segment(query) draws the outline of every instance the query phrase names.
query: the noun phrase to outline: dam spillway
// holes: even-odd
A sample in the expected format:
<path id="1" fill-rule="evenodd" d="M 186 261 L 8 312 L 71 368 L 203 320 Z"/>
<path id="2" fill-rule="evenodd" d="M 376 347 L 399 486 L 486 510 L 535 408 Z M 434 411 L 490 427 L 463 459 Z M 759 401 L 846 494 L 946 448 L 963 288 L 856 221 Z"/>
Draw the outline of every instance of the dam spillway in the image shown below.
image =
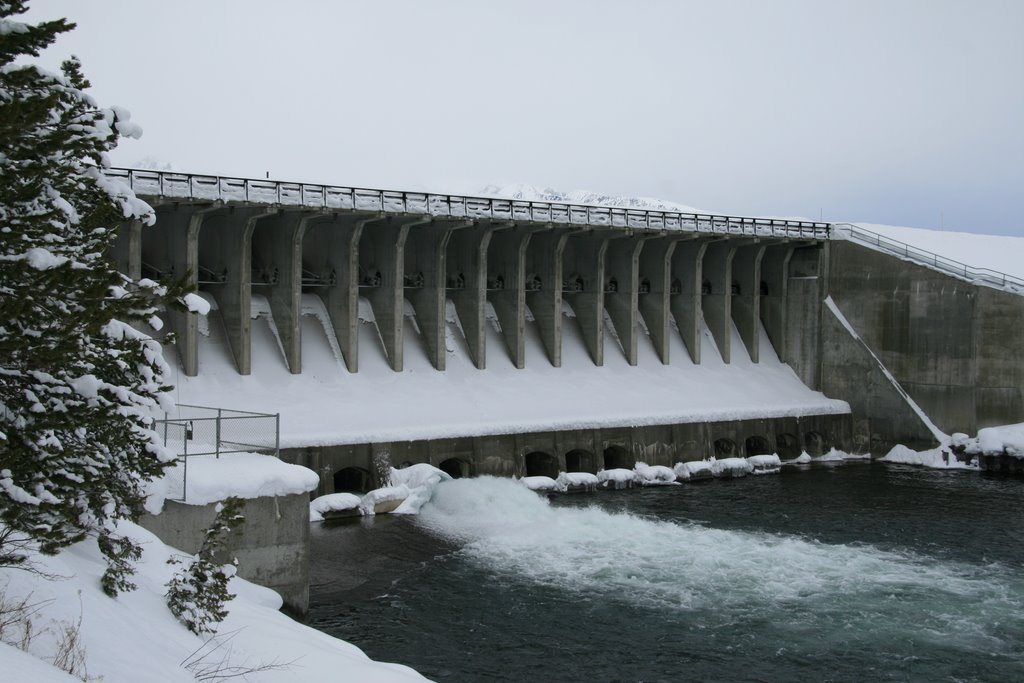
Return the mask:
<path id="1" fill-rule="evenodd" d="M 456 462 L 462 473 L 524 474 L 527 453 L 546 452 L 563 467 L 567 453 L 583 453 L 594 468 L 621 451 L 651 463 L 760 449 L 810 451 L 831 446 L 872 453 L 894 443 L 932 443 L 940 429 L 969 431 L 1021 412 L 1021 362 L 1005 358 L 1022 316 L 1022 297 L 887 256 L 850 241 L 837 241 L 828 224 L 325 187 L 124 170 L 134 189 L 156 208 L 156 226 L 123 225 L 115 258 L 132 275 L 189 277 L 216 310 L 205 321 L 190 313 L 172 316 L 177 348 L 167 350 L 178 375 L 178 400 L 282 413 L 285 456 L 323 473 L 327 491 L 331 473 L 349 467 L 372 473 L 377 462 Z"/>

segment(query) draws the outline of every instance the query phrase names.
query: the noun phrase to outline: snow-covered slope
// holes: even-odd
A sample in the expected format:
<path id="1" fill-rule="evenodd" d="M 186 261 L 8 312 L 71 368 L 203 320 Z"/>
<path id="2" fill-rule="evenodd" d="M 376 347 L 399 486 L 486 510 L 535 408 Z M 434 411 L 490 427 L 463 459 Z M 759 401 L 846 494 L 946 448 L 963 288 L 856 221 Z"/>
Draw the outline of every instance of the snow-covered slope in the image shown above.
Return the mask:
<path id="1" fill-rule="evenodd" d="M 604 367 L 593 366 L 575 318 L 564 316 L 563 367 L 553 368 L 547 358 L 535 323 L 527 322 L 526 369 L 515 369 L 494 321 L 487 324 L 487 370 L 474 368 L 452 309 L 447 329 L 447 371 L 439 372 L 430 365 L 413 317 L 405 319 L 405 370 L 398 374 L 388 367 L 374 323 L 362 321 L 359 332 L 359 373 L 349 373 L 330 344 L 321 320 L 314 314 L 302 316 L 302 374 L 292 375 L 286 368 L 270 315 L 263 313 L 252 324 L 252 375 L 240 376 L 234 368 L 217 312 L 213 312 L 208 335 L 200 338 L 200 369 L 198 377 L 176 376 L 178 402 L 281 413 L 281 446 L 288 447 L 391 441 L 567 429 L 673 423 L 849 412 L 846 402 L 831 400 L 803 385 L 789 366 L 780 362 L 763 334 L 759 365 L 751 362 L 734 328 L 732 364 L 724 364 L 706 327 L 702 336 L 702 364 L 693 365 L 677 331 L 671 334 L 670 365 L 662 365 L 650 340 L 641 333 L 637 367 L 630 367 L 611 334 L 606 334 Z M 318 309 L 307 300 L 306 311 Z M 364 319 L 369 307 L 362 301 Z"/>
<path id="2" fill-rule="evenodd" d="M 978 269 L 983 268 L 1003 273 L 1024 280 L 1024 237 L 976 234 L 874 224 L 859 223 L 857 227 L 918 248 Z"/>
<path id="3" fill-rule="evenodd" d="M 102 681 L 106 683 L 193 683 L 197 680 L 245 680 L 263 683 L 290 683 L 296 681 L 336 681 L 340 683 L 395 683 L 425 679 L 408 667 L 371 661 L 359 648 L 298 623 L 278 611 L 282 599 L 273 591 L 234 577 L 229 588 L 237 597 L 228 604 L 229 614 L 213 640 L 191 634 L 167 609 L 163 595 L 174 568 L 166 562 L 171 556 L 180 554 L 137 525 L 125 522 L 119 530 L 139 542 L 144 549 L 134 579 L 138 589 L 110 599 L 100 590 L 100 577 L 105 566 L 94 538 L 74 545 L 54 557 L 33 556 L 38 568 L 52 577 L 49 581 L 38 574 L 14 568 L 0 568 L 0 594 L 9 606 L 25 598 L 36 610 L 31 619 L 28 654 L 0 643 L 0 681 L 58 683 L 76 680 Z M 83 677 L 73 678 L 48 664 L 68 627 L 77 629 L 83 662 L 78 671 Z M 242 677 L 244 670 L 268 665 L 271 669 Z M 5 635 L 17 639 L 19 624 L 14 624 Z"/>

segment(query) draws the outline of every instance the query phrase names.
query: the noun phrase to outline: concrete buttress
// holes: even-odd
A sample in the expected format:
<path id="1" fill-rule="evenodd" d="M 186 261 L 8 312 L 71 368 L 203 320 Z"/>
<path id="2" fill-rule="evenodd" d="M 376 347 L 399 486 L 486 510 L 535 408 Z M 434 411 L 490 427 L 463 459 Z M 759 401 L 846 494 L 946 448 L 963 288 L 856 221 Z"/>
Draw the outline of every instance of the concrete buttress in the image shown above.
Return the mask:
<path id="1" fill-rule="evenodd" d="M 454 231 L 471 226 L 473 222 L 467 221 L 454 222 L 446 221 L 421 222 L 411 225 L 405 248 L 405 274 L 404 279 L 405 295 L 412 305 L 429 360 L 435 369 L 444 371 L 446 363 L 445 321 L 447 286 L 447 257 L 448 245 Z"/>
<path id="2" fill-rule="evenodd" d="M 563 253 L 563 297 L 573 310 L 589 353 L 595 365 L 600 366 L 604 365 L 604 302 L 607 283 L 605 275 L 605 259 L 610 239 L 606 233 L 585 232 L 572 235 Z"/>
<path id="3" fill-rule="evenodd" d="M 310 218 L 303 242 L 303 268 L 307 282 L 306 286 L 319 296 L 331 322 L 331 326 L 348 371 L 358 372 L 358 341 L 360 280 L 359 245 L 363 230 L 385 219 L 337 214 L 324 214 Z"/>
<path id="4" fill-rule="evenodd" d="M 761 263 L 761 278 L 766 288 L 761 294 L 761 318 L 768 336 L 779 358 L 784 359 L 787 355 L 785 330 L 786 326 L 786 305 L 789 280 L 787 274 L 794 247 L 789 244 L 768 245 Z"/>
<path id="5" fill-rule="evenodd" d="M 604 305 L 612 322 L 623 352 L 630 366 L 637 365 L 637 345 L 638 341 L 640 277 L 639 273 L 640 255 L 647 238 L 635 235 L 619 239 L 611 240 L 607 248 L 604 296 Z"/>
<path id="6" fill-rule="evenodd" d="M 244 375 L 251 374 L 251 239 L 258 221 L 276 215 L 279 210 L 263 207 L 229 207 L 223 211 L 212 213 L 202 221 L 203 230 L 199 234 L 199 250 L 200 284 L 204 284 L 217 301 L 232 356 L 239 374 Z"/>
<path id="7" fill-rule="evenodd" d="M 388 218 L 363 230 L 359 242 L 358 254 L 360 275 L 360 292 L 369 300 L 387 360 L 393 371 L 400 372 L 403 367 L 403 325 L 404 305 L 405 245 L 411 224 L 424 221 L 396 218 Z"/>
<path id="8" fill-rule="evenodd" d="M 527 252 L 526 279 L 526 300 L 539 331 L 550 361 L 554 367 L 561 367 L 562 335 L 562 302 L 563 268 L 562 259 L 568 238 L 574 231 L 569 228 L 556 228 L 535 235 L 530 239 Z"/>
<path id="9" fill-rule="evenodd" d="M 766 245 L 759 243 L 738 245 L 733 261 L 731 315 L 751 360 L 755 363 L 759 362 L 761 275 L 761 265 Z"/>
<path id="10" fill-rule="evenodd" d="M 190 204 L 156 203 L 157 220 L 156 225 L 143 231 L 141 247 L 141 271 L 143 275 L 157 279 L 164 277 L 175 279 L 184 278 L 189 287 L 198 288 L 199 274 L 198 239 L 205 218 L 222 209 L 222 205 L 200 205 Z M 181 360 L 183 373 L 187 376 L 196 376 L 198 372 L 198 314 L 174 309 L 169 314 L 170 328 L 175 337 L 175 345 Z"/>
<path id="11" fill-rule="evenodd" d="M 456 230 L 449 239 L 446 264 L 447 274 L 447 297 L 452 300 L 465 338 L 472 362 L 477 369 L 485 369 L 486 363 L 485 307 L 487 299 L 487 258 L 488 248 L 496 227 L 490 224 L 481 224 L 474 229 Z M 473 222 L 467 222 L 463 227 L 474 228 Z"/>
<path id="12" fill-rule="evenodd" d="M 673 254 L 680 239 L 675 238 L 662 237 L 651 239 L 640 252 L 639 271 L 641 282 L 648 283 L 647 292 L 641 291 L 638 297 L 638 307 L 658 356 L 663 364 L 669 364 L 669 338 L 671 327 L 671 265 Z"/>
<path id="13" fill-rule="evenodd" d="M 704 318 L 724 362 L 728 364 L 731 360 L 731 333 L 732 317 L 731 313 L 732 293 L 732 264 L 736 249 L 732 240 L 725 239 L 710 243 L 705 252 L 703 262 L 703 277 L 701 303 Z"/>
<path id="14" fill-rule="evenodd" d="M 301 373 L 301 351 L 302 347 L 301 330 L 303 273 L 302 262 L 304 236 L 311 222 L 323 217 L 322 213 L 284 211 L 259 222 L 252 238 L 252 266 L 254 291 L 266 294 L 280 341 L 284 351 L 286 364 L 292 375 Z"/>
<path id="15" fill-rule="evenodd" d="M 677 244 L 673 252 L 670 269 L 670 278 L 672 293 L 670 297 L 670 308 L 683 341 L 693 362 L 698 365 L 701 361 L 701 323 L 703 319 L 702 302 L 703 264 L 704 256 L 709 242 L 705 240 L 686 240 Z"/>

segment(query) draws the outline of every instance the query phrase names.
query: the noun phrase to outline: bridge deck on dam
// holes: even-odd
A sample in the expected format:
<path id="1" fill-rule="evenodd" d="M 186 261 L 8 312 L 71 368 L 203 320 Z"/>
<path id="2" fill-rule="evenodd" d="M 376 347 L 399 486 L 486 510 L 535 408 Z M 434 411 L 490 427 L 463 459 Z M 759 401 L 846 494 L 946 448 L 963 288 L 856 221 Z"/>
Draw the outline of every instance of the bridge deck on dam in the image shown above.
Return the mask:
<path id="1" fill-rule="evenodd" d="M 649 338 L 643 334 L 637 366 L 629 366 L 618 347 L 606 355 L 604 367 L 594 367 L 578 327 L 567 317 L 562 368 L 549 365 L 535 322 L 527 321 L 525 368 L 517 370 L 506 355 L 494 355 L 486 370 L 475 369 L 456 322 L 446 323 L 446 372 L 437 372 L 430 363 L 409 310 L 404 372 L 395 374 L 388 365 L 369 307 L 363 302 L 363 322 L 358 326 L 362 351 L 359 373 L 349 373 L 331 342 L 322 304 L 317 297 L 306 295 L 302 319 L 304 370 L 299 376 L 288 373 L 266 301 L 258 297 L 253 308 L 253 363 L 259 370 L 248 377 L 236 373 L 216 310 L 200 336 L 200 371 L 196 377 L 177 376 L 177 400 L 282 412 L 282 448 L 418 440 L 435 438 L 606 427 L 749 419 L 762 417 L 849 413 L 849 406 L 807 388 L 787 365 L 781 363 L 763 336 L 760 363 L 754 364 L 745 352 L 734 356 L 731 364 L 724 364 L 706 327 L 702 328 L 702 364 L 693 364 L 678 335 L 673 338 L 670 364 L 662 365 Z M 501 343 L 492 320 L 486 330 L 494 343 Z"/>

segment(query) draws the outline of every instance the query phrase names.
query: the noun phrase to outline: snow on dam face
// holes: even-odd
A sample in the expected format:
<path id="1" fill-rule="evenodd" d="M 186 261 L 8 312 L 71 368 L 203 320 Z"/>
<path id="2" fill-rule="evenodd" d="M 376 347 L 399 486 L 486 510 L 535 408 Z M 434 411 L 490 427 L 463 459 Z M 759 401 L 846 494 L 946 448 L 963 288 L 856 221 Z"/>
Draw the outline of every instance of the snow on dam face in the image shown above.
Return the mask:
<path id="1" fill-rule="evenodd" d="M 371 473 L 385 462 L 448 462 L 453 473 L 527 474 L 529 461 L 591 469 L 638 460 L 656 464 L 720 455 L 819 450 L 834 445 L 852 452 L 885 452 L 893 443 L 932 444 L 938 434 L 1022 421 L 1022 355 L 1008 352 L 1024 319 L 1024 298 L 884 254 L 852 241 L 830 239 L 828 225 L 643 211 L 458 198 L 370 192 L 377 204 L 362 206 L 356 189 L 337 207 L 260 195 L 266 188 L 243 186 L 259 195 L 220 196 L 213 184 L 184 202 L 155 196 L 155 226 L 123 225 L 114 258 L 135 277 L 187 276 L 214 309 L 206 319 L 189 312 L 169 315 L 176 346 L 166 352 L 176 373 L 177 401 L 281 414 L 281 443 L 287 457 L 328 476 L 347 466 Z"/>
<path id="2" fill-rule="evenodd" d="M 271 408 L 282 413 L 282 447 L 289 448 L 551 431 L 847 413 L 848 405 L 808 389 L 776 355 L 767 338 L 761 337 L 761 362 L 754 364 L 743 351 L 728 365 L 722 361 L 706 326 L 701 328 L 702 362 L 694 365 L 677 334 L 671 338 L 671 363 L 662 365 L 646 335 L 638 346 L 638 365 L 629 367 L 619 348 L 609 348 L 602 367 L 593 365 L 570 307 L 564 310 L 562 367 L 554 368 L 548 360 L 534 320 L 526 323 L 526 365 L 518 370 L 503 350 L 495 319 L 490 315 L 486 330 L 490 353 L 486 370 L 475 368 L 454 314 L 445 324 L 446 369 L 438 372 L 429 362 L 415 316 L 407 306 L 403 372 L 390 369 L 367 301 L 360 301 L 363 314 L 359 324 L 360 369 L 349 373 L 331 339 L 323 305 L 314 294 L 303 297 L 303 372 L 291 374 L 284 361 L 278 334 L 264 297 L 253 296 L 253 375 L 238 375 L 216 311 L 200 338 L 200 370 L 196 377 L 176 376 L 179 403 L 204 402 L 250 410 Z M 733 343 L 741 344 L 734 326 Z"/>

